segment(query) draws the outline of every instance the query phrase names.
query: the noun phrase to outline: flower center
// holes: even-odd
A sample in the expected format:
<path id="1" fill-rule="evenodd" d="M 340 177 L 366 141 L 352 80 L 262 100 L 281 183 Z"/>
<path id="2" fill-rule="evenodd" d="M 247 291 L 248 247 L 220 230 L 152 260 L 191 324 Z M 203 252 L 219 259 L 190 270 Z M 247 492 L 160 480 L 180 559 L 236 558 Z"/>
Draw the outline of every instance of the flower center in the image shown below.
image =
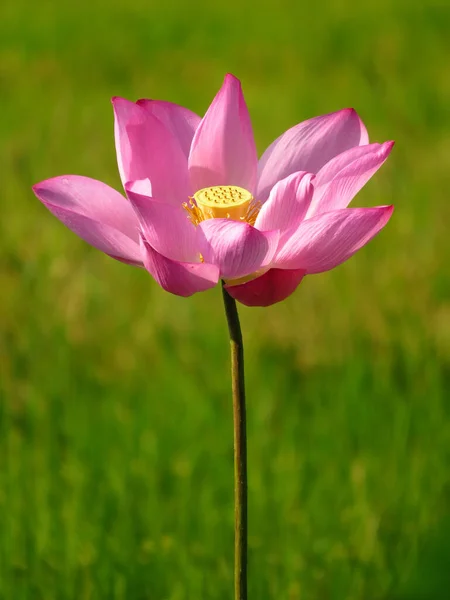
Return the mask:
<path id="1" fill-rule="evenodd" d="M 212 186 L 214 187 L 204 188 L 196 192 L 193 197 L 189 199 L 189 203 L 184 203 L 183 206 L 188 213 L 191 220 L 195 225 L 206 219 L 217 218 L 225 218 L 238 221 L 241 220 L 253 225 L 260 210 L 260 203 L 254 201 L 252 194 L 243 188 L 236 186 Z"/>

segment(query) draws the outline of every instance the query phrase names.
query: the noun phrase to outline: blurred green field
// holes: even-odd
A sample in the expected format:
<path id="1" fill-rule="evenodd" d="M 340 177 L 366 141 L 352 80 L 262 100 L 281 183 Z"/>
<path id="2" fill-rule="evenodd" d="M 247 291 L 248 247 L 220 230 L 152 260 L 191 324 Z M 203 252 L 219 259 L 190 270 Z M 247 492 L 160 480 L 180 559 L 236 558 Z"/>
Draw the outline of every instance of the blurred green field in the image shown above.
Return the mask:
<path id="1" fill-rule="evenodd" d="M 257 600 L 444 600 L 450 596 L 450 249 L 449 238 L 450 210 L 450 13 L 443 2 L 371 0 L 311 3 L 227 0 L 216 4 L 172 0 L 152 5 L 142 0 L 121 4 L 104 0 L 80 0 L 72 4 L 53 1 L 8 0 L 0 7 L 0 147 L 2 216 L 0 227 L 0 600 L 223 600 L 232 598 L 233 531 L 232 428 L 227 335 L 219 288 L 186 300 L 163 293 L 145 272 L 114 262 L 76 238 L 42 207 L 30 190 L 32 183 L 63 173 L 87 174 L 120 188 L 114 153 L 110 96 L 166 98 L 203 113 L 228 71 L 241 77 L 260 150 L 287 128 L 308 117 L 353 105 L 362 115 L 373 141 L 397 140 L 391 159 L 358 196 L 353 205 L 396 204 L 395 215 L 384 232 L 348 263 L 327 274 L 307 278 L 288 301 L 267 309 L 241 309 L 247 362 L 250 487 L 250 599 Z"/>

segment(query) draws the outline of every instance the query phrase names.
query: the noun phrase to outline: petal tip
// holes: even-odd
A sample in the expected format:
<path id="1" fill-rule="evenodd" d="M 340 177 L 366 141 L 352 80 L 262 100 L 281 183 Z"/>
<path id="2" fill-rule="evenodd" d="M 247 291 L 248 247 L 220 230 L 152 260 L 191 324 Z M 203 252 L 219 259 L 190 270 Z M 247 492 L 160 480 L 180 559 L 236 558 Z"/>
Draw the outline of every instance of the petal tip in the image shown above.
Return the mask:
<path id="1" fill-rule="evenodd" d="M 65 180 L 71 176 L 63 175 L 58 175 L 60 176 L 51 177 L 36 183 L 31 186 L 32 191 L 39 197 L 39 193 L 49 189 L 53 184 L 57 184 L 61 182 L 65 183 Z M 80 177 L 82 176 L 77 176 Z"/>
<path id="2" fill-rule="evenodd" d="M 342 109 L 338 111 L 337 112 L 336 114 L 340 116 L 344 116 L 350 118 L 356 117 L 356 118 L 360 119 L 360 118 L 355 108 L 351 107 L 347 107 Z"/>
<path id="3" fill-rule="evenodd" d="M 241 86 L 241 82 L 240 81 L 236 76 L 231 73 L 227 73 L 224 78 L 224 83 L 235 84 Z"/>
<path id="4" fill-rule="evenodd" d="M 116 108 L 125 108 L 131 105 L 135 107 L 136 103 L 129 100 L 125 98 L 119 96 L 115 96 L 111 98 L 111 102 L 113 106 L 114 110 L 116 110 Z"/>
<path id="5" fill-rule="evenodd" d="M 111 98 L 111 102 L 113 106 L 114 106 L 122 101 L 126 101 L 125 99 L 119 96 L 114 96 Z"/>
<path id="6" fill-rule="evenodd" d="M 388 205 L 384 206 L 376 207 L 375 208 L 376 211 L 377 207 L 381 214 L 380 219 L 381 224 L 382 222 L 382 227 L 383 227 L 387 224 L 391 217 L 394 211 L 394 205 Z"/>
<path id="7" fill-rule="evenodd" d="M 382 213 L 390 216 L 393 212 L 394 210 L 394 206 L 395 205 L 392 204 L 388 205 L 376 206 L 368 209 L 366 208 L 342 209 L 345 210 L 357 210 L 362 211 L 366 210 L 379 211 Z"/>
<path id="8" fill-rule="evenodd" d="M 364 131 L 367 135 L 364 124 L 359 114 L 355 108 L 351 107 L 348 107 L 341 110 L 336 113 L 340 116 L 345 118 L 349 120 L 356 120 L 359 122 L 360 126 Z M 368 143 L 368 136 L 366 135 L 364 137 L 364 143 L 360 143 L 360 145 L 364 145 Z"/>

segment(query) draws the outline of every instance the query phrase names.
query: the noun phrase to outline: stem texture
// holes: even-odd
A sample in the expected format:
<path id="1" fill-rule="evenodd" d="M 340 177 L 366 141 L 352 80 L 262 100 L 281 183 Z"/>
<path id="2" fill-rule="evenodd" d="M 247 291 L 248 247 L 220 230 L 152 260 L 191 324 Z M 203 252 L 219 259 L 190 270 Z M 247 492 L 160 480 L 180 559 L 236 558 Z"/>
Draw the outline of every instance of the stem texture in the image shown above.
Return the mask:
<path id="1" fill-rule="evenodd" d="M 236 302 L 228 293 L 222 282 L 222 292 L 230 339 L 234 432 L 234 473 L 235 507 L 235 600 L 247 600 L 247 452 L 246 429 L 246 411 L 244 373 L 244 361 L 243 342 Z"/>

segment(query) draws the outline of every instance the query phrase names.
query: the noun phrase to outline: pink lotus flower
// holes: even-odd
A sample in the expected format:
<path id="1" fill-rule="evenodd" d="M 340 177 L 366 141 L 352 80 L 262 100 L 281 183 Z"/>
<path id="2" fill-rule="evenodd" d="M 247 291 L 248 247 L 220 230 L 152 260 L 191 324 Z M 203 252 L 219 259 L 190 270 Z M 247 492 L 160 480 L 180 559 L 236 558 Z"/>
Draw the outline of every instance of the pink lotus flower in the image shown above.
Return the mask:
<path id="1" fill-rule="evenodd" d="M 52 213 L 84 240 L 117 260 L 146 268 L 163 289 L 183 297 L 211 288 L 224 278 L 229 294 L 246 305 L 266 306 L 283 300 L 294 291 L 304 276 L 330 270 L 345 261 L 377 234 L 389 220 L 394 207 L 346 208 L 352 199 L 384 162 L 392 149 L 393 142 L 369 144 L 366 129 L 354 109 L 346 109 L 305 121 L 288 130 L 271 144 L 258 161 L 249 115 L 238 79 L 228 74 L 203 119 L 186 108 L 164 101 L 140 100 L 136 103 L 114 97 L 115 137 L 119 170 L 127 198 L 100 181 L 76 175 L 60 176 L 34 185 L 34 193 Z"/>

